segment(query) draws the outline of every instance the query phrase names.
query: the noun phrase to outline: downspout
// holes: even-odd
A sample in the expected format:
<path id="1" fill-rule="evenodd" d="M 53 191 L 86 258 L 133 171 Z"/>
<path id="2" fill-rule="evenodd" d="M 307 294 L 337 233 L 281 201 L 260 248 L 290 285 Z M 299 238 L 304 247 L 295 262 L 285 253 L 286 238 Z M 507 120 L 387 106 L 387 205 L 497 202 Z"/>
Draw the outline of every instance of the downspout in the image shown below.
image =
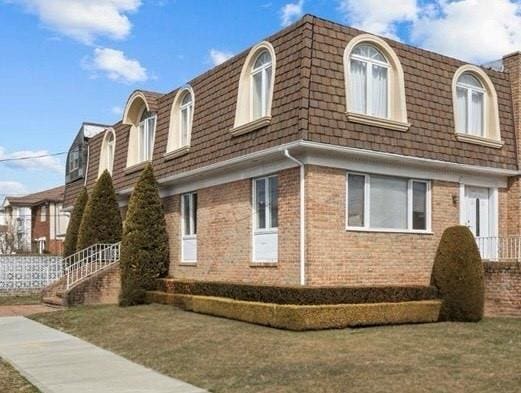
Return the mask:
<path id="1" fill-rule="evenodd" d="M 288 149 L 284 149 L 284 154 L 287 158 L 295 162 L 299 166 L 300 170 L 300 200 L 299 204 L 300 208 L 300 253 L 299 257 L 300 261 L 300 285 L 304 286 L 306 284 L 305 275 L 305 171 L 304 164 L 300 161 L 294 157 L 290 155 Z"/>

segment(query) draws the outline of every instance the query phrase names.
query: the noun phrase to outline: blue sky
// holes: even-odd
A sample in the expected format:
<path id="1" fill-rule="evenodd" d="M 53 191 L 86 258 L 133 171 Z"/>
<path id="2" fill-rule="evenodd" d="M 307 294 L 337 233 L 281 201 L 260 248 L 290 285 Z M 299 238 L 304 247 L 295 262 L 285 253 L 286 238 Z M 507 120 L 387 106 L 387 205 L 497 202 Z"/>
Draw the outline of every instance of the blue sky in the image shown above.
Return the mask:
<path id="1" fill-rule="evenodd" d="M 63 183 L 63 157 L 50 157 L 21 161 L 1 162 L 6 159 L 66 151 L 83 120 L 112 124 L 121 118 L 120 112 L 130 92 L 137 88 L 166 92 L 171 90 L 230 56 L 250 46 L 306 13 L 310 13 L 474 62 L 493 60 L 504 54 L 521 49 L 521 22 L 519 1 L 509 0 L 279 0 L 208 0 L 204 1 L 158 0 L 0 0 L 0 46 L 2 53 L 0 64 L 0 106 L 4 115 L 0 119 L 0 200 L 5 193 L 16 194 L 36 191 Z"/>

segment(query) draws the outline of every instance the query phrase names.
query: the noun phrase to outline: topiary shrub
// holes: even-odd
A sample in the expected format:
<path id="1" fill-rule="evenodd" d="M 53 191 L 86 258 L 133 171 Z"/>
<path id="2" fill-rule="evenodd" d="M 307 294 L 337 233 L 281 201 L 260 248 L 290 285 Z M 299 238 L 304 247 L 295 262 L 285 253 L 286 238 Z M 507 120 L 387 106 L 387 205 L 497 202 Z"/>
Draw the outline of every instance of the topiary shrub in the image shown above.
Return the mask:
<path id="1" fill-rule="evenodd" d="M 106 169 L 97 181 L 88 201 L 79 230 L 77 249 L 80 250 L 97 243 L 116 243 L 121 240 L 122 226 L 122 221 L 111 177 Z"/>
<path id="2" fill-rule="evenodd" d="M 63 253 L 65 257 L 69 256 L 75 253 L 77 249 L 77 244 L 79 231 L 86 205 L 88 201 L 88 193 L 86 189 L 87 188 L 83 188 L 77 198 L 75 202 L 67 230 L 64 242 L 64 249 Z"/>
<path id="3" fill-rule="evenodd" d="M 484 270 L 477 244 L 471 231 L 465 226 L 454 226 L 446 229 L 442 236 L 435 258 L 431 280 L 431 284 L 437 287 L 443 303 L 440 313 L 440 320 L 447 321 L 478 322 L 483 318 L 484 306 Z"/>
<path id="4" fill-rule="evenodd" d="M 129 201 L 122 241 L 120 265 L 121 273 L 121 289 L 119 302 L 121 306 L 128 306 L 145 303 L 145 292 L 155 288 L 157 278 L 164 277 L 168 273 L 169 258 L 168 239 L 164 214 L 157 183 L 154 176 L 152 167 L 149 163 L 142 173 Z"/>

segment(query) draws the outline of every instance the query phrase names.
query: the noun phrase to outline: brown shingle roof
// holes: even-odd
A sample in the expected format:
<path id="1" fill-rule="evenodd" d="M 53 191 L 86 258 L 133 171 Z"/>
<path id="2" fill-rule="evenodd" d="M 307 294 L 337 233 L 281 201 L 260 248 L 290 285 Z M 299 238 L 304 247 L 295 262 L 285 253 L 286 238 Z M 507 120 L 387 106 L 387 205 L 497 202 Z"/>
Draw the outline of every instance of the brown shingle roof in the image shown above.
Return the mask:
<path id="1" fill-rule="evenodd" d="M 21 197 L 13 197 L 7 196 L 6 198 L 11 205 L 18 205 L 31 206 L 40 204 L 44 202 L 59 202 L 63 201 L 64 191 L 64 186 L 61 186 L 50 189 L 31 194 Z"/>

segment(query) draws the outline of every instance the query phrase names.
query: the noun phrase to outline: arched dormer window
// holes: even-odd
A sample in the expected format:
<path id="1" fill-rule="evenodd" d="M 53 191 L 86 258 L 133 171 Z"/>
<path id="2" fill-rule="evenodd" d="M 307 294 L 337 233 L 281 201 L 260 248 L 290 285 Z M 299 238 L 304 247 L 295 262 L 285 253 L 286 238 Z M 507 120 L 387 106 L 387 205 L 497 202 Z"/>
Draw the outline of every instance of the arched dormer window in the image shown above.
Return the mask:
<path id="1" fill-rule="evenodd" d="M 239 88 L 234 126 L 232 133 L 234 135 L 239 135 L 259 128 L 268 125 L 271 120 L 271 109 L 273 97 L 274 83 L 276 68 L 276 61 L 275 52 L 272 45 L 268 42 L 262 42 L 251 49 L 244 63 L 239 82 Z"/>
<path id="2" fill-rule="evenodd" d="M 497 98 L 496 92 L 493 84 L 486 73 L 481 68 L 471 65 L 466 65 L 459 68 L 454 75 L 453 84 L 454 115 L 456 136 L 458 140 L 474 143 L 478 143 L 493 147 L 501 147 L 502 145 L 500 134 Z"/>
<path id="3" fill-rule="evenodd" d="M 362 34 L 349 41 L 344 54 L 347 114 L 350 121 L 403 131 L 408 130 L 407 114 L 405 96 L 403 71 L 399 60 L 392 48 L 381 38 L 367 34 Z"/>
<path id="4" fill-rule="evenodd" d="M 138 90 L 129 99 L 125 111 L 122 123 L 130 125 L 127 164 L 128 167 L 144 162 L 152 160 L 155 135 L 156 122 L 157 116 L 152 112 L 144 94 Z"/>
<path id="5" fill-rule="evenodd" d="M 180 90 L 176 95 L 173 102 L 170 117 L 170 125 L 167 149 L 167 157 L 176 157 L 189 151 L 189 149 L 191 138 L 193 118 L 194 108 L 194 97 L 193 90 L 189 86 Z"/>
<path id="6" fill-rule="evenodd" d="M 115 145 L 116 141 L 114 129 L 108 129 L 105 133 L 102 143 L 100 155 L 100 159 L 98 175 L 99 177 L 106 169 L 112 176 L 113 170 L 114 159 L 115 153 Z"/>

